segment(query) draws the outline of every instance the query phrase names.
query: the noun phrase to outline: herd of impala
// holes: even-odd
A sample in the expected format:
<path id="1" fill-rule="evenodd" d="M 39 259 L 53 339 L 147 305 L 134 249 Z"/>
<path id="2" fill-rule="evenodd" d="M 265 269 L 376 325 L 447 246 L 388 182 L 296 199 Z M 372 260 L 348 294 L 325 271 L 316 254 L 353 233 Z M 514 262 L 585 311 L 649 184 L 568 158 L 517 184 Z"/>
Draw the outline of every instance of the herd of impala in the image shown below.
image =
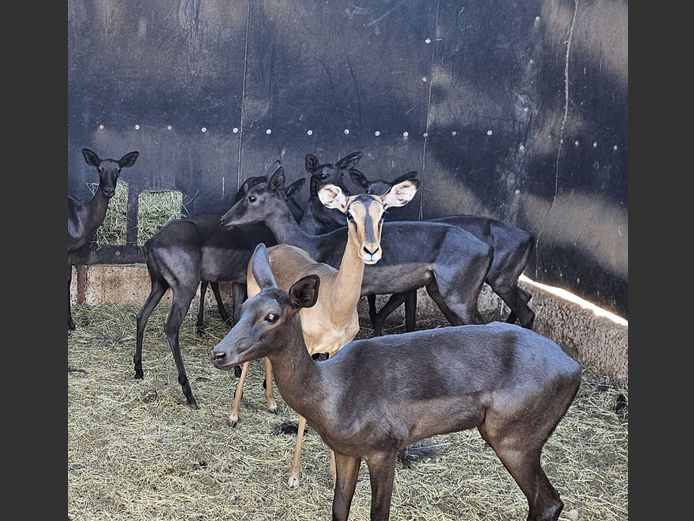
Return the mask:
<path id="1" fill-rule="evenodd" d="M 581 367 L 552 341 L 532 331 L 535 314 L 528 305 L 531 295 L 517 285 L 535 241 L 532 235 L 511 224 L 482 216 L 456 215 L 421 221 L 387 221 L 386 209 L 410 203 L 421 184 L 413 171 L 392 180 L 370 180 L 356 168 L 363 154 L 355 151 L 334 163 L 323 163 L 314 155 L 306 154 L 305 163 L 311 192 L 305 210 L 292 197 L 302 189 L 304 178 L 288 186 L 281 162 L 272 163 L 265 176 L 248 178 L 240 187 L 232 207 L 223 215 L 197 215 L 168 222 L 145 244 L 145 256 L 152 290 L 136 319 L 135 378 L 143 378 L 142 357 L 143 335 L 148 319 L 168 288 L 173 294 L 165 329 L 178 371 L 178 380 L 190 407 L 197 408 L 180 352 L 179 329 L 199 286 L 201 299 L 197 328 L 202 328 L 202 304 L 207 285 L 211 284 L 223 320 L 230 320 L 217 287 L 220 280 L 233 283 L 233 327 L 211 352 L 211 361 L 218 369 L 235 369 L 240 377 L 230 410 L 229 425 L 237 425 L 241 396 L 250 361 L 264 358 L 267 409 L 275 411 L 272 374 L 285 402 L 301 416 L 288 485 L 298 486 L 302 440 L 306 423 L 316 430 L 331 450 L 331 471 L 335 482 L 332 520 L 347 520 L 362 458 L 368 466 L 372 493 L 371 520 L 388 520 L 397 452 L 423 438 L 476 427 L 527 497 L 530 521 L 556 521 L 564 505 L 540 464 L 541 449 L 571 404 L 580 385 Z M 118 160 L 102 159 L 90 149 L 82 149 L 86 163 L 98 169 L 100 185 L 90 202 L 82 203 L 68 197 L 68 288 L 70 283 L 73 252 L 87 243 L 103 220 L 122 168 L 134 166 L 139 152 L 130 152 Z M 416 290 L 422 286 L 453 327 L 415 331 Z M 476 302 L 485 281 L 510 308 L 506 323 L 482 324 Z M 407 333 L 382 336 L 384 319 L 404 302 Z M 367 295 L 374 338 L 353 341 L 359 330 L 358 300 Z M 346 174 L 365 193 L 351 194 L 342 181 Z M 380 311 L 375 308 L 377 294 L 391 295 Z M 68 330 L 76 329 L 68 306 Z"/>

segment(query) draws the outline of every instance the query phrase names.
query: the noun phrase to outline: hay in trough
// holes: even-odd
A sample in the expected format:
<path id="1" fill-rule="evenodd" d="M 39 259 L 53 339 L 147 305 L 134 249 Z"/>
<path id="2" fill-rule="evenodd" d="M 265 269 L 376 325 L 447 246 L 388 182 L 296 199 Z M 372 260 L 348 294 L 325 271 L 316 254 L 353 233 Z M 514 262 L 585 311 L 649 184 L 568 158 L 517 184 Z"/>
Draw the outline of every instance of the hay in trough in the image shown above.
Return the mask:
<path id="1" fill-rule="evenodd" d="M 142 192 L 138 199 L 138 244 L 142 245 L 164 225 L 171 220 L 182 217 L 183 207 L 183 199 L 181 191 L 161 191 L 159 192 Z M 102 224 L 98 229 L 96 235 L 96 242 L 99 247 L 106 244 L 117 245 L 122 245 L 126 244 L 127 231 L 128 183 L 121 180 L 116 184 L 116 193 L 110 201 L 106 215 Z M 92 185 L 90 189 L 95 190 L 97 185 Z"/>
<path id="2" fill-rule="evenodd" d="M 138 204 L 138 244 L 142 245 L 164 225 L 171 220 L 182 217 L 183 201 L 182 193 L 179 191 L 163 191 L 161 192 L 144 192 L 139 195 Z"/>
<path id="3" fill-rule="evenodd" d="M 300 488 L 291 490 L 286 485 L 295 437 L 275 433 L 281 423 L 297 419 L 276 391 L 278 415 L 266 412 L 261 381 L 262 363 L 252 362 L 236 429 L 227 426 L 226 419 L 236 381 L 232 371 L 219 371 L 209 362 L 208 352 L 227 330 L 215 311 L 206 312 L 206 329 L 202 336 L 195 335 L 195 300 L 182 328 L 180 339 L 188 376 L 201 409 L 192 411 L 186 404 L 163 330 L 166 309 L 155 310 L 145 335 L 143 356 L 144 380 L 133 380 L 132 358 L 135 344 L 135 307 L 72 307 L 78 330 L 69 335 L 68 358 L 68 444 L 69 516 L 76 521 L 97 520 L 309 520 L 330 518 L 332 491 L 328 449 L 310 427 L 305 438 Z M 628 389 L 586 368 L 580 393 L 543 451 L 543 465 L 566 505 L 560 520 L 627 520 L 627 463 L 628 409 L 614 410 L 620 394 L 628 401 Z M 489 447 L 474 430 L 426 439 L 421 444 L 434 446 L 435 458 L 412 458 L 408 468 L 398 463 L 391 512 L 392 521 L 521 520 L 528 514 L 525 498 Z M 363 463 L 350 516 L 354 520 L 369 519 L 370 490 L 368 474 Z M 420 328 L 444 325 L 422 322 Z M 370 333 L 365 327 L 359 336 Z"/>

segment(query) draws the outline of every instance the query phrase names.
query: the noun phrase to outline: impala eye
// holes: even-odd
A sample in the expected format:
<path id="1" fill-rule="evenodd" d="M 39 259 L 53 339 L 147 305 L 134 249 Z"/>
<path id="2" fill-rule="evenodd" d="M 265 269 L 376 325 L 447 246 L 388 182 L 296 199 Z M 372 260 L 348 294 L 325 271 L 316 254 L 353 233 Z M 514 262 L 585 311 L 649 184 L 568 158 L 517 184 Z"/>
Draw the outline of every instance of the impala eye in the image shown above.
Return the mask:
<path id="1" fill-rule="evenodd" d="M 275 323 L 279 318 L 279 316 L 273 313 L 270 313 L 266 315 L 265 320 L 271 323 Z"/>
<path id="2" fill-rule="evenodd" d="M 256 201 L 257 199 L 257 197 L 253 195 L 252 195 L 248 197 L 248 201 L 252 203 Z"/>

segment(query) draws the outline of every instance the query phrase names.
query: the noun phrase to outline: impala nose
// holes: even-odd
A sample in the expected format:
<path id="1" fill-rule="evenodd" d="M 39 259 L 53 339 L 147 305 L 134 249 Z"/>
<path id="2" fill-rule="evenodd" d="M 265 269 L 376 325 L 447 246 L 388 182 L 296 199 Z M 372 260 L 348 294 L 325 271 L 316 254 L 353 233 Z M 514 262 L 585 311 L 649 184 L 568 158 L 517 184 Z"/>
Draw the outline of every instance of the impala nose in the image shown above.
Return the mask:
<path id="1" fill-rule="evenodd" d="M 104 195 L 109 198 L 114 196 L 115 194 L 115 189 L 113 188 L 105 188 L 104 191 Z"/>
<path id="2" fill-rule="evenodd" d="M 211 359 L 214 363 L 218 363 L 223 361 L 227 355 L 223 352 L 218 352 L 212 349 L 211 354 Z"/>
<path id="3" fill-rule="evenodd" d="M 363 248 L 363 250 L 364 252 L 369 255 L 374 256 L 380 249 L 380 247 L 378 245 L 373 251 L 369 250 L 365 245 Z"/>

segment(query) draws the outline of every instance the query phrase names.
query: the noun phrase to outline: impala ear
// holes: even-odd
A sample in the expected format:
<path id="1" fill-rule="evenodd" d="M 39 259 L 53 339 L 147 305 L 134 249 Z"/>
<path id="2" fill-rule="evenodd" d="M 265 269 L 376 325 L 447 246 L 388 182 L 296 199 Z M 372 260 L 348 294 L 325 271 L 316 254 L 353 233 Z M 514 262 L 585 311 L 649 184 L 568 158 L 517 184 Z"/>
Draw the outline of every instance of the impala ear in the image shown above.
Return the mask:
<path id="1" fill-rule="evenodd" d="M 354 168 L 362 157 L 363 153 L 362 151 L 357 151 L 352 153 L 351 153 L 337 161 L 335 164 L 336 167 L 342 170 L 346 170 Z"/>
<path id="2" fill-rule="evenodd" d="M 86 163 L 91 166 L 97 167 L 100 165 L 101 161 L 97 154 L 89 149 L 85 148 L 81 150 Z"/>
<path id="3" fill-rule="evenodd" d="M 358 170 L 354 169 L 350 169 L 349 172 L 350 177 L 353 183 L 365 189 L 369 187 L 370 182 L 364 174 Z"/>
<path id="4" fill-rule="evenodd" d="M 408 179 L 392 186 L 386 193 L 380 196 L 384 206 L 384 208 L 393 207 L 398 207 L 403 206 L 412 200 L 416 193 L 420 185 L 420 181 L 417 179 Z"/>
<path id="5" fill-rule="evenodd" d="M 272 272 L 270 266 L 267 250 L 264 243 L 259 243 L 256 247 L 250 262 L 252 270 L 253 276 L 261 290 L 272 288 L 277 288 L 276 283 Z"/>
<path id="6" fill-rule="evenodd" d="M 411 171 L 407 173 L 400 176 L 396 178 L 392 181 L 392 185 L 395 185 L 401 182 L 406 180 L 415 179 L 417 175 L 417 171 Z"/>
<path id="7" fill-rule="evenodd" d="M 120 168 L 130 167 L 134 165 L 139 155 L 139 151 L 134 151 L 124 155 L 118 162 Z"/>
<path id="8" fill-rule="evenodd" d="M 279 161 L 277 161 L 272 164 L 268 170 L 268 174 L 267 177 L 269 190 L 276 191 L 283 188 L 285 184 L 285 177 L 284 170 Z"/>
<path id="9" fill-rule="evenodd" d="M 312 274 L 304 277 L 293 284 L 290 288 L 288 292 L 292 306 L 297 309 L 304 308 L 310 308 L 316 303 L 318 296 L 318 292 L 320 283 L 320 279 L 318 275 Z"/>
<path id="10" fill-rule="evenodd" d="M 308 172 L 312 173 L 316 171 L 318 167 L 319 163 L 319 160 L 315 155 L 311 154 L 306 154 L 305 159 L 305 168 Z"/>
<path id="11" fill-rule="evenodd" d="M 291 197 L 299 193 L 301 189 L 305 183 L 306 179 L 302 178 L 296 181 L 288 186 L 285 190 L 285 194 L 287 197 Z"/>
<path id="12" fill-rule="evenodd" d="M 333 184 L 328 183 L 322 185 L 318 190 L 318 196 L 322 204 L 328 208 L 332 209 L 336 209 L 343 213 L 347 211 L 348 202 L 346 197 L 341 188 Z"/>

